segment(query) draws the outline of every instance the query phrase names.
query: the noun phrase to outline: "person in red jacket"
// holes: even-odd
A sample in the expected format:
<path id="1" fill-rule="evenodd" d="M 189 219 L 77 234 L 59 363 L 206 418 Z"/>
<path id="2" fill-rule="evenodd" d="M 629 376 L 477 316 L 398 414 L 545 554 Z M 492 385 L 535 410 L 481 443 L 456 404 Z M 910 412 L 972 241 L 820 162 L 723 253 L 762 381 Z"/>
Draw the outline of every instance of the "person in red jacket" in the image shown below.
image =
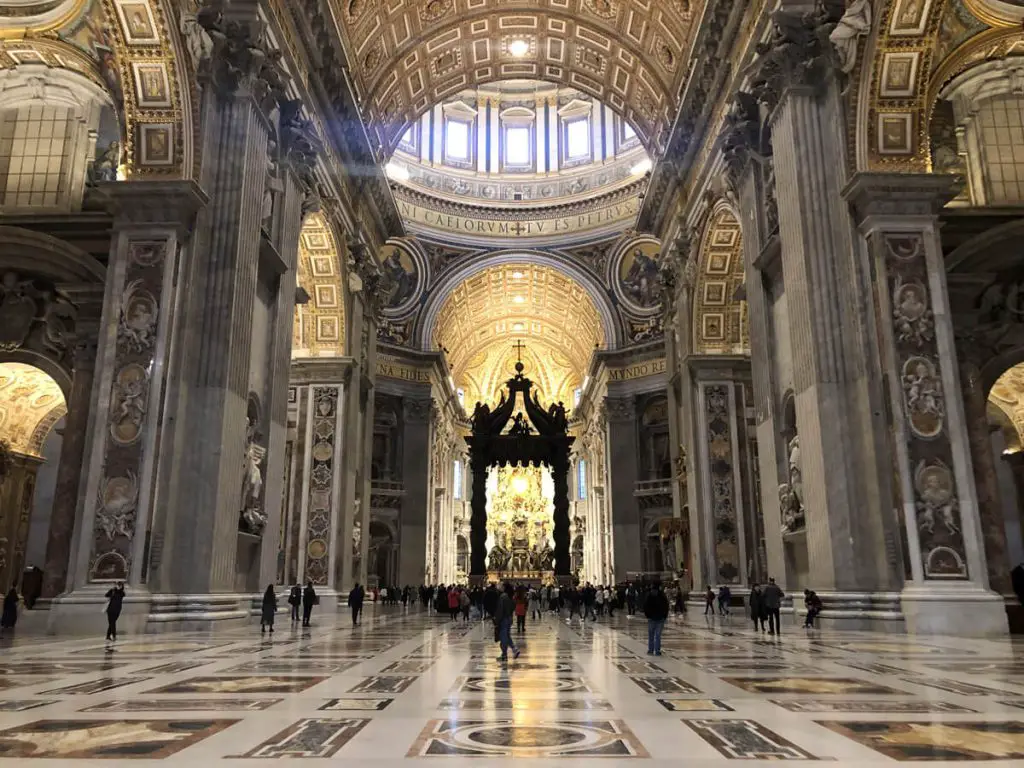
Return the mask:
<path id="1" fill-rule="evenodd" d="M 525 627 L 528 604 L 528 599 L 525 590 L 521 588 L 516 592 L 515 603 L 515 611 L 517 626 L 517 633 L 521 633 L 525 632 Z"/>
<path id="2" fill-rule="evenodd" d="M 448 606 L 452 621 L 456 621 L 460 612 L 460 599 L 459 590 L 454 587 L 448 592 Z"/>

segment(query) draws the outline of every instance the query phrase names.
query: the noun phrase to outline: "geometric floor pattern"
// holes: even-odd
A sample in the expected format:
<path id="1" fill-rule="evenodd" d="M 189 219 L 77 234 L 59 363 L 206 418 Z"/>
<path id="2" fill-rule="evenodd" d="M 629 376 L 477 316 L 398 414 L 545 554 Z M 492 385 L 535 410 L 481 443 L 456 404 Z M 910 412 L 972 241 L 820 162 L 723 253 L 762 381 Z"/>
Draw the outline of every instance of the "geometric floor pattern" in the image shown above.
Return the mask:
<path id="1" fill-rule="evenodd" d="M 112 655 L 96 639 L 19 637 L 0 640 L 0 767 L 135 764 L 168 766 L 263 766 L 276 760 L 329 759 L 376 767 L 473 761 L 480 768 L 521 758 L 527 766 L 574 765 L 723 766 L 734 760 L 830 761 L 846 766 L 880 766 L 905 761 L 1020 766 L 1024 760 L 1024 644 L 1007 639 L 984 640 L 805 631 L 788 625 L 781 638 L 756 633 L 740 618 L 673 617 L 665 631 L 661 658 L 646 655 L 646 621 L 622 615 L 584 624 L 551 615 L 528 625 L 519 662 L 499 665 L 490 624 L 453 622 L 420 610 L 370 609 L 362 626 L 353 629 L 344 613 L 319 612 L 308 630 L 279 621 L 276 634 L 262 639 L 256 628 L 123 639 Z"/>

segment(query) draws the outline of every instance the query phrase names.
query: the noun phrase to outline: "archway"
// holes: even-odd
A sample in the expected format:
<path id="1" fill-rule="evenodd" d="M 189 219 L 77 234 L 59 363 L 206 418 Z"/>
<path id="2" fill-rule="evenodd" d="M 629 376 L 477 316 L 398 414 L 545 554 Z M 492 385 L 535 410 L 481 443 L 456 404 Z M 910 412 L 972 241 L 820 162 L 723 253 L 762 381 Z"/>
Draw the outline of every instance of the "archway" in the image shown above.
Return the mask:
<path id="1" fill-rule="evenodd" d="M 396 585 L 396 578 L 395 537 L 389 526 L 380 520 L 371 519 L 369 529 L 370 538 L 368 550 L 367 575 L 370 586 L 386 586 L 391 587 Z"/>
<path id="2" fill-rule="evenodd" d="M 490 571 L 502 576 L 516 552 L 535 560 L 553 559 L 555 577 L 564 583 L 571 580 L 568 479 L 570 464 L 570 450 L 576 438 L 568 435 L 568 416 L 563 406 L 553 404 L 545 411 L 532 391 L 533 382 L 524 376 L 524 364 L 520 360 L 515 365 L 516 375 L 507 382 L 499 404 L 492 412 L 488 405 L 478 403 L 473 413 L 472 434 L 465 438 L 469 448 L 472 483 L 470 534 L 471 553 L 470 578 L 474 583 L 483 583 Z M 518 466 L 548 466 L 553 480 L 553 524 L 554 551 L 525 552 L 526 532 L 519 532 L 511 543 L 498 541 L 488 554 L 487 547 L 487 475 L 490 467 Z M 517 411 L 520 395 L 526 415 Z"/>
<path id="3" fill-rule="evenodd" d="M 22 591 L 31 597 L 37 596 L 42 587 L 42 566 L 45 558 L 49 525 L 62 437 L 54 428 L 67 412 L 64 392 L 55 379 L 38 367 L 23 362 L 2 362 L 0 366 L 0 497 L 0 585 L 4 589 L 20 582 L 25 566 L 34 566 L 32 583 L 22 585 Z"/>
<path id="4" fill-rule="evenodd" d="M 494 403 L 498 400 L 505 381 L 515 373 L 514 366 L 521 353 L 533 379 L 532 386 L 545 401 L 572 403 L 574 390 L 582 385 L 594 350 L 604 344 L 606 329 L 590 292 L 564 272 L 523 259 L 478 269 L 442 292 L 426 322 L 433 333 L 425 347 L 436 346 L 444 350 L 457 388 L 464 392 L 467 410 L 476 401 Z M 513 342 L 525 341 L 525 347 L 518 353 L 513 350 Z"/>

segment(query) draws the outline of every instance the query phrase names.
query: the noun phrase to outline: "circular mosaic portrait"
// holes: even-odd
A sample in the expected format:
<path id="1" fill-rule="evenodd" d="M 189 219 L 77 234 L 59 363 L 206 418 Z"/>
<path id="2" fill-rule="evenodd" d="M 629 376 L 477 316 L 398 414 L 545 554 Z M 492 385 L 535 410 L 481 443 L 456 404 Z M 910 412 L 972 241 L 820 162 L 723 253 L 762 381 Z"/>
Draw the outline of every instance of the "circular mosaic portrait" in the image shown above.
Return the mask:
<path id="1" fill-rule="evenodd" d="M 661 245 L 657 239 L 647 236 L 641 236 L 627 240 L 619 246 L 610 262 L 610 270 L 609 281 L 619 301 L 627 312 L 636 316 L 652 316 L 660 310 L 659 262 Z"/>
<path id="2" fill-rule="evenodd" d="M 425 285 L 427 269 L 425 260 L 409 243 L 402 240 L 391 239 L 382 247 L 380 254 L 381 264 L 387 280 L 387 291 L 384 312 L 385 316 L 394 318 L 406 315 L 416 306 Z"/>

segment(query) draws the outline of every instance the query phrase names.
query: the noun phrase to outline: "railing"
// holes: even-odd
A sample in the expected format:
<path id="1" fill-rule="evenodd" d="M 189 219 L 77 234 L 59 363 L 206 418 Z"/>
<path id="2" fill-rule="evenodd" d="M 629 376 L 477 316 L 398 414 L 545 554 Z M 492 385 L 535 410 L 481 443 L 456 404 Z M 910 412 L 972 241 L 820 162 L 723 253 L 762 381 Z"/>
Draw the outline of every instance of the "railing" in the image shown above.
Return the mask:
<path id="1" fill-rule="evenodd" d="M 385 495 L 404 495 L 405 491 L 404 487 L 404 483 L 396 481 L 378 480 L 371 481 L 371 492 Z"/>
<path id="2" fill-rule="evenodd" d="M 663 479 L 640 481 L 636 482 L 634 489 L 634 497 L 667 494 L 671 494 L 672 490 L 672 479 L 667 478 Z"/>

